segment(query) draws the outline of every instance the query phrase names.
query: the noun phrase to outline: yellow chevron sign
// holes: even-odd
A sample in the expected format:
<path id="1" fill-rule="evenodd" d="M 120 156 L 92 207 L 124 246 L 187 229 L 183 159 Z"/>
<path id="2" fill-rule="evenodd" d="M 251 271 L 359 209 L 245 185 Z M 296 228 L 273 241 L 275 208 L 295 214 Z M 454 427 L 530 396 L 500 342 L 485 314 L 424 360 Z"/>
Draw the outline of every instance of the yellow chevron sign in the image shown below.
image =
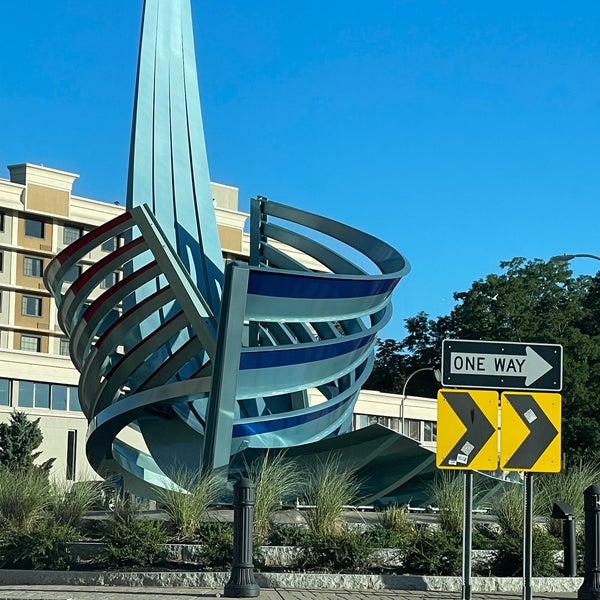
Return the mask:
<path id="1" fill-rule="evenodd" d="M 465 390 L 443 389 L 438 391 L 437 439 L 436 466 L 441 469 L 463 469 L 496 470 L 498 465 L 498 392 L 490 390 Z"/>
<path id="2" fill-rule="evenodd" d="M 561 467 L 561 395 L 554 393 L 503 392 L 501 396 L 500 468 L 505 471 L 558 472 Z"/>

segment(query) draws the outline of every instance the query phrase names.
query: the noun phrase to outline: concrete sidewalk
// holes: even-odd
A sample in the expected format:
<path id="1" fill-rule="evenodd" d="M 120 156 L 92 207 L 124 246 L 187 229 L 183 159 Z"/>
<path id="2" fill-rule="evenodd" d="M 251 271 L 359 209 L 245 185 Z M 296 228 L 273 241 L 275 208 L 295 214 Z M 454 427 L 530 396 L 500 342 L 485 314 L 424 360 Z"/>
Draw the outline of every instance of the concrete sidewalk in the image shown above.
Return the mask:
<path id="1" fill-rule="evenodd" d="M 44 585 L 6 586 L 0 585 L 0 600 L 131 600 L 136 597 L 145 600 L 193 600 L 223 597 L 223 588 L 214 589 L 204 588 L 172 587 L 167 588 L 148 587 Z M 265 600 L 446 600 L 461 600 L 461 591 L 401 590 L 331 590 L 285 589 L 266 588 L 260 590 L 260 599 Z M 512 593 L 482 592 L 473 594 L 473 600 L 522 600 L 522 593 Z M 532 597 L 536 600 L 555 600 L 568 598 L 577 599 L 577 593 L 559 594 L 538 593 L 534 592 Z"/>

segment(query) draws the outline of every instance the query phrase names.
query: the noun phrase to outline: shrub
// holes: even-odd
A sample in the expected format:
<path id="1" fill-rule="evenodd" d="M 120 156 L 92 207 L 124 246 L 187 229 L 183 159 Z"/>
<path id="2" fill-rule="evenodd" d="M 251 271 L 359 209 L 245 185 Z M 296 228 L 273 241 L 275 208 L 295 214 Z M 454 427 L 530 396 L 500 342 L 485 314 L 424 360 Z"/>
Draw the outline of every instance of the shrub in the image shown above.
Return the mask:
<path id="1" fill-rule="evenodd" d="M 229 523 L 203 523 L 199 529 L 202 546 L 201 554 L 203 563 L 207 566 L 216 567 L 227 568 L 231 567 L 233 555 L 233 526 Z"/>
<path id="2" fill-rule="evenodd" d="M 509 537 L 521 539 L 524 526 L 523 503 L 523 486 L 512 484 L 507 484 L 502 493 L 498 494 L 492 505 L 492 509 L 497 518 L 500 531 Z"/>
<path id="3" fill-rule="evenodd" d="M 162 522 L 138 517 L 127 502 L 121 501 L 117 503 L 107 532 L 102 559 L 105 564 L 112 567 L 119 567 L 150 566 L 165 558 L 166 551 L 163 545 L 168 541 Z"/>
<path id="4" fill-rule="evenodd" d="M 494 545 L 496 551 L 489 565 L 492 573 L 497 576 L 519 577 L 523 575 L 523 537 L 522 532 L 517 536 L 502 533 L 498 536 Z M 532 568 L 534 576 L 543 577 L 559 576 L 559 570 L 554 555 L 559 548 L 558 541 L 544 530 L 534 527 L 532 541 Z"/>
<path id="5" fill-rule="evenodd" d="M 247 468 L 248 478 L 256 484 L 256 491 L 254 513 L 254 535 L 257 543 L 265 543 L 268 539 L 274 514 L 284 500 L 295 498 L 301 490 L 301 483 L 302 477 L 295 463 L 286 459 L 283 451 L 270 459 L 268 451 L 263 458 L 253 461 Z"/>
<path id="6" fill-rule="evenodd" d="M 317 538 L 331 536 L 340 531 L 344 506 L 354 503 L 357 499 L 360 486 L 351 467 L 342 464 L 340 458 L 335 455 L 330 455 L 325 462 L 319 460 L 314 464 L 307 467 L 305 479 L 304 503 L 310 507 L 305 510 L 304 516 L 310 530 Z"/>
<path id="7" fill-rule="evenodd" d="M 591 462 L 564 468 L 560 473 L 542 474 L 537 481 L 535 498 L 538 505 L 540 513 L 548 517 L 551 516 L 553 506 L 556 501 L 568 503 L 572 507 L 575 518 L 582 524 L 584 513 L 584 492 L 586 488 L 600 480 L 600 465 L 595 462 Z M 549 519 L 549 532 L 556 537 L 562 537 L 562 521 L 555 519 Z"/>
<path id="8" fill-rule="evenodd" d="M 302 543 L 297 563 L 302 568 L 316 568 L 328 571 L 358 571 L 366 569 L 371 563 L 372 545 L 369 537 L 357 532 L 343 531 L 330 535 L 312 534 L 306 537 Z"/>
<path id="9" fill-rule="evenodd" d="M 170 523 L 176 531 L 176 536 L 179 541 L 191 541 L 196 539 L 198 529 L 203 520 L 210 505 L 215 503 L 219 499 L 223 483 L 216 474 L 199 471 L 191 471 L 183 467 L 176 470 L 171 476 L 173 483 L 167 488 L 156 488 L 156 492 L 167 514 Z"/>
<path id="10" fill-rule="evenodd" d="M 271 530 L 269 540 L 270 544 L 278 546 L 300 546 L 309 534 L 309 530 L 302 526 L 292 525 L 285 525 L 283 526 L 277 527 Z"/>
<path id="11" fill-rule="evenodd" d="M 70 567 L 71 559 L 68 543 L 76 539 L 77 533 L 75 529 L 67 525 L 56 523 L 50 520 L 41 520 L 33 530 L 22 529 L 14 525 L 9 526 L 0 545 L 0 564 L 1 568 L 66 570 Z"/>
<path id="12" fill-rule="evenodd" d="M 416 528 L 405 550 L 404 568 L 407 573 L 414 574 L 452 576 L 460 575 L 462 568 L 462 535 L 458 533 L 432 529 L 427 527 Z"/>
<path id="13" fill-rule="evenodd" d="M 50 484 L 50 490 L 48 508 L 49 512 L 57 523 L 74 527 L 79 528 L 81 524 L 82 518 L 85 512 L 101 501 L 102 493 L 102 481 L 59 482 L 55 480 Z"/>
<path id="14" fill-rule="evenodd" d="M 49 487 L 46 474 L 39 470 L 12 471 L 4 468 L 0 468 L 0 519 L 12 525 L 21 530 L 27 530 L 32 528 L 36 521 L 40 519 L 48 504 L 49 498 Z"/>

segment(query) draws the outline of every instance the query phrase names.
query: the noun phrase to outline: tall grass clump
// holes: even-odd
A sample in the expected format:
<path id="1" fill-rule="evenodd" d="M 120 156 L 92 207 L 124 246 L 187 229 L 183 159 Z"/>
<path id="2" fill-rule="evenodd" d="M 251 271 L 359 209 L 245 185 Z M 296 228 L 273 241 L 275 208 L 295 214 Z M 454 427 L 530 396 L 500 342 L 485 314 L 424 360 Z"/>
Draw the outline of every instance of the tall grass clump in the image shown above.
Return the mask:
<path id="1" fill-rule="evenodd" d="M 436 475 L 430 487 L 430 492 L 432 500 L 439 510 L 438 514 L 440 527 L 443 531 L 450 533 L 457 533 L 462 531 L 463 525 L 463 516 L 464 494 L 463 478 L 455 473 L 443 471 Z"/>
<path id="2" fill-rule="evenodd" d="M 76 528 L 80 527 L 84 513 L 89 510 L 94 506 L 101 502 L 102 496 L 102 481 L 90 481 L 68 482 L 59 481 L 55 479 L 50 485 L 48 511 L 58 525 L 64 525 Z"/>
<path id="3" fill-rule="evenodd" d="M 286 459 L 284 451 L 272 457 L 267 453 L 247 466 L 247 474 L 250 480 L 256 484 L 254 515 L 254 535 L 257 543 L 263 543 L 268 539 L 274 515 L 277 510 L 281 505 L 282 501 L 294 498 L 301 492 L 302 476 L 295 462 Z"/>
<path id="4" fill-rule="evenodd" d="M 179 467 L 171 476 L 172 481 L 167 488 L 156 488 L 156 493 L 168 517 L 169 522 L 176 532 L 176 538 L 180 541 L 193 541 L 197 536 L 198 529 L 205 517 L 209 506 L 217 502 L 220 498 L 224 482 L 216 474 L 200 470 L 194 471 L 184 467 Z"/>
<path id="5" fill-rule="evenodd" d="M 305 518 L 310 531 L 317 536 L 333 536 L 341 531 L 342 518 L 344 506 L 355 503 L 358 499 L 360 484 L 356 477 L 354 468 L 342 464 L 339 456 L 331 454 L 325 461 L 319 460 L 307 467 L 305 473 L 304 502 L 308 507 L 305 512 Z"/>
<path id="6" fill-rule="evenodd" d="M 544 474 L 540 476 L 537 482 L 535 498 L 539 507 L 540 514 L 550 517 L 555 502 L 565 502 L 572 507 L 575 518 L 582 524 L 584 513 L 584 492 L 590 485 L 595 484 L 600 480 L 600 465 L 596 462 L 590 462 L 564 468 L 561 472 Z M 548 527 L 551 534 L 559 538 L 562 534 L 562 521 L 550 518 Z"/>
<path id="7" fill-rule="evenodd" d="M 0 468 L 0 520 L 9 525 L 25 531 L 32 529 L 36 522 L 40 520 L 49 503 L 49 487 L 46 474 L 38 470 L 33 469 L 20 471 L 14 471 L 4 468 Z"/>
<path id="8" fill-rule="evenodd" d="M 502 491 L 496 498 L 492 504 L 492 510 L 496 517 L 502 534 L 515 539 L 522 539 L 524 525 L 523 502 L 523 486 L 515 484 L 507 484 Z"/>

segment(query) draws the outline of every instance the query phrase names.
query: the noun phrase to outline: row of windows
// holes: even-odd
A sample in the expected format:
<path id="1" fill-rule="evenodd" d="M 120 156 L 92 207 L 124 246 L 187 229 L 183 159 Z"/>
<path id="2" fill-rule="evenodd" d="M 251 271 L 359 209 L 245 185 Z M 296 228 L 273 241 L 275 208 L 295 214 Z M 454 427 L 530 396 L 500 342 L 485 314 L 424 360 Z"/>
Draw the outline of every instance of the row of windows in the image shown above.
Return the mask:
<path id="1" fill-rule="evenodd" d="M 427 442 L 435 442 L 437 439 L 437 423 L 434 421 L 411 419 L 406 418 L 403 423 L 403 434 L 415 440 Z M 361 414 L 354 414 L 354 429 L 359 429 L 377 423 L 395 431 L 400 432 L 402 426 L 402 422 L 401 418 Z"/>
<path id="2" fill-rule="evenodd" d="M 62 411 L 81 411 L 77 387 L 59 384 L 53 384 L 29 381 L 0 378 L 0 406 L 24 408 L 35 408 Z"/>
<path id="3" fill-rule="evenodd" d="M 25 221 L 24 231 L 26 236 L 41 239 L 45 239 L 45 222 L 37 219 L 30 218 L 26 218 Z M 76 241 L 82 236 L 84 232 L 82 228 L 74 226 L 65 225 L 63 228 L 63 244 L 68 245 Z M 109 252 L 114 251 L 117 247 L 117 238 L 111 238 L 102 243 L 102 250 Z M 2 219 L 2 231 L 3 229 L 3 217 Z"/>
<path id="4" fill-rule="evenodd" d="M 42 349 L 42 336 L 21 334 L 20 343 L 20 350 L 39 353 Z M 69 340 L 64 338 L 59 340 L 59 355 L 64 356 L 70 356 L 69 349 Z"/>

